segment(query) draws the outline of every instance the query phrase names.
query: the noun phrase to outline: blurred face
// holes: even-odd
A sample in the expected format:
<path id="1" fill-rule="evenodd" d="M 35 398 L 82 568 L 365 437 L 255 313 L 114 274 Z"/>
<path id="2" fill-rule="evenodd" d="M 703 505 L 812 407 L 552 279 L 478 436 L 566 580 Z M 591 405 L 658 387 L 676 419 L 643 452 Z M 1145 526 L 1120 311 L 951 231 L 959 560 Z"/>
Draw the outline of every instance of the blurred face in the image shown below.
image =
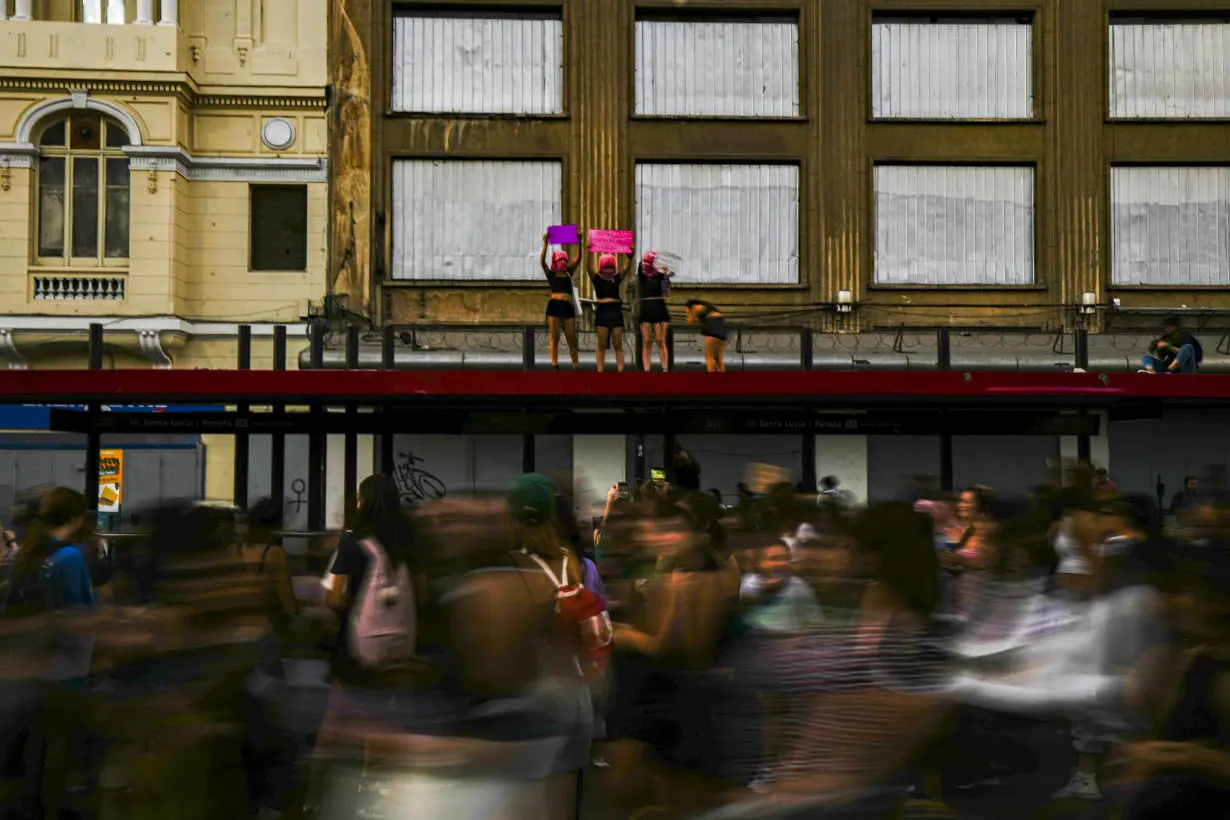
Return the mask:
<path id="1" fill-rule="evenodd" d="M 973 519 L 978 512 L 976 495 L 971 491 L 966 491 L 960 494 L 956 512 L 959 519 L 967 522 Z"/>
<path id="2" fill-rule="evenodd" d="M 674 557 L 686 546 L 691 535 L 683 519 L 669 519 L 667 520 L 649 520 L 641 522 L 638 532 L 639 547 L 658 557 Z"/>
<path id="3" fill-rule="evenodd" d="M 1195 492 L 1198 488 L 1198 480 L 1194 478 L 1189 478 L 1185 485 L 1185 489 L 1189 492 Z"/>
<path id="4" fill-rule="evenodd" d="M 765 548 L 762 552 L 759 564 L 759 572 L 767 578 L 779 578 L 790 574 L 791 556 L 789 550 L 783 545 L 773 545 Z"/>

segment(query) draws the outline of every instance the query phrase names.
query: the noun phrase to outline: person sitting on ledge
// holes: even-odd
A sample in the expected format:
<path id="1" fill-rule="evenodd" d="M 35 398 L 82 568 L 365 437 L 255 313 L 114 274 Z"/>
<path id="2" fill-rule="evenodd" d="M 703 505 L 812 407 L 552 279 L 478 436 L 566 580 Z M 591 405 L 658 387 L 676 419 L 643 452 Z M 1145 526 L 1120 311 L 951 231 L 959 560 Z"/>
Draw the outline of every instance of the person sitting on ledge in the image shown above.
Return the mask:
<path id="1" fill-rule="evenodd" d="M 1170 317 L 1163 324 L 1163 336 L 1153 342 L 1148 352 L 1142 359 L 1144 368 L 1139 373 L 1197 373 L 1203 358 L 1203 350 L 1198 340 L 1191 334 L 1183 330 L 1179 317 Z"/>

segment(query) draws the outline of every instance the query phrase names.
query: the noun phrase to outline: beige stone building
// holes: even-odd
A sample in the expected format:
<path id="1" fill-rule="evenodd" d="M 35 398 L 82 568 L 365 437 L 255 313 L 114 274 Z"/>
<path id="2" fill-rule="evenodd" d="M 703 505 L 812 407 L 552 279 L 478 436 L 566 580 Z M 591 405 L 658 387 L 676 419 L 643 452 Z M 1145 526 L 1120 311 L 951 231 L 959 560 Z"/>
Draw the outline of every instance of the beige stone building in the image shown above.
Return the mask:
<path id="1" fill-rule="evenodd" d="M 0 294 L 0 355 L 10 368 L 84 368 L 89 323 L 103 323 L 107 368 L 234 368 L 239 324 L 253 327 L 253 367 L 269 367 L 274 325 L 289 324 L 289 367 L 306 341 L 301 318 L 327 292 L 327 3 L 315 0 L 0 0 Z M 230 498 L 233 453 L 229 439 L 202 442 L 203 493 L 210 498 Z"/>

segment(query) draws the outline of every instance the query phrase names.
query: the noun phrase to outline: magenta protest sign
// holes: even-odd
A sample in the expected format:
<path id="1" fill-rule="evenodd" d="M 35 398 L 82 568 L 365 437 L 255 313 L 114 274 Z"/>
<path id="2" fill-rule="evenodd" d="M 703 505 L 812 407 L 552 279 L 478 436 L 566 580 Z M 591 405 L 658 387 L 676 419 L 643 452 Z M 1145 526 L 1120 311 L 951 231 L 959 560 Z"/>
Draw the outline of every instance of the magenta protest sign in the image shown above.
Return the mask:
<path id="1" fill-rule="evenodd" d="M 590 250 L 597 253 L 606 253 L 627 254 L 632 252 L 634 239 L 633 231 L 601 230 L 592 230 L 589 232 L 590 238 Z"/>
<path id="2" fill-rule="evenodd" d="M 559 245 L 565 245 L 578 244 L 580 239 L 578 226 L 574 225 L 559 225 L 549 227 L 547 231 L 548 239 L 548 244 Z"/>

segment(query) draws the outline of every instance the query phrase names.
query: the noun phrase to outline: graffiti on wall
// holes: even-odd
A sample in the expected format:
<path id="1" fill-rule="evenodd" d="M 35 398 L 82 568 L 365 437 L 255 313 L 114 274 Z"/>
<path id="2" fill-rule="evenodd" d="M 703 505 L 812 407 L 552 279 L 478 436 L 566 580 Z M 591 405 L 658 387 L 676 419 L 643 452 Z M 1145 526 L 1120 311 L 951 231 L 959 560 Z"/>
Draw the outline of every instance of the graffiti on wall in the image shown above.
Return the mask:
<path id="1" fill-rule="evenodd" d="M 394 469 L 394 477 L 397 483 L 403 503 L 408 505 L 418 501 L 440 499 L 446 496 L 446 488 L 444 482 L 423 468 L 415 466 L 422 463 L 423 459 L 414 455 L 412 451 L 407 450 L 398 454 L 398 460 Z"/>

